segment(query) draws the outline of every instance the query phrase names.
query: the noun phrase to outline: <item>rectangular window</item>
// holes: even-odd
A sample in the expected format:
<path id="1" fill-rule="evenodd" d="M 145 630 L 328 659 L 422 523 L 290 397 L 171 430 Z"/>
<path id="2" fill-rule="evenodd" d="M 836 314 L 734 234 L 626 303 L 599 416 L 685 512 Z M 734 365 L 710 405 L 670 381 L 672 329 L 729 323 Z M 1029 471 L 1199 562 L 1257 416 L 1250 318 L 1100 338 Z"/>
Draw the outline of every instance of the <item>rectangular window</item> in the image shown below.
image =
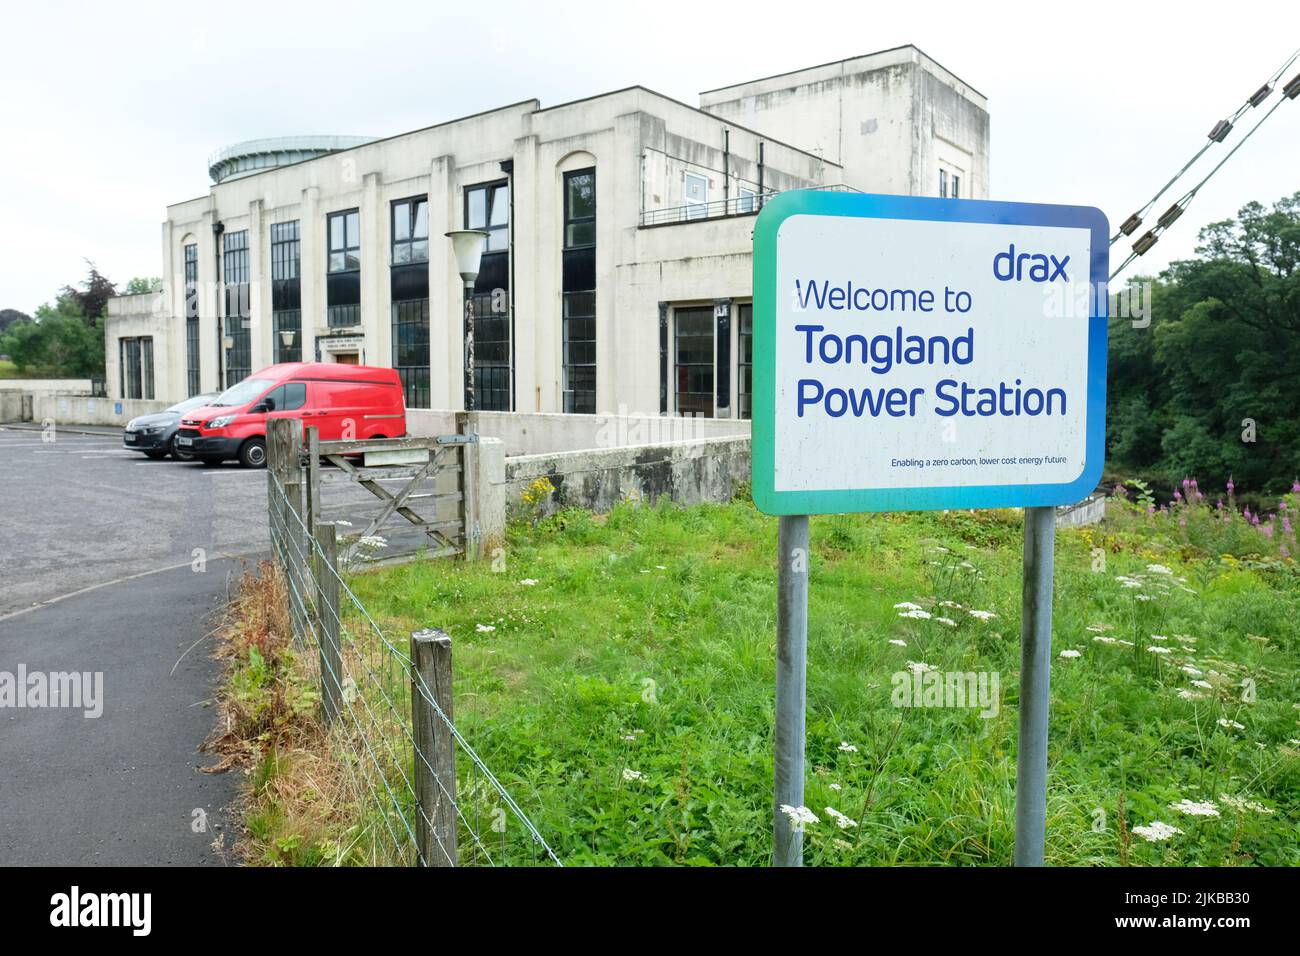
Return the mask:
<path id="1" fill-rule="evenodd" d="M 569 249 L 594 246 L 596 239 L 595 227 L 596 217 L 596 190 L 595 169 L 589 169 L 565 174 L 564 219 L 565 224 L 564 247 Z"/>
<path id="2" fill-rule="evenodd" d="M 198 308 L 198 244 L 187 244 L 184 248 L 184 275 L 186 350 L 187 395 L 191 396 L 200 393 L 199 321 Z"/>
<path id="3" fill-rule="evenodd" d="M 945 169 L 939 169 L 939 198 L 947 198 L 948 194 L 948 171 Z"/>
<path id="4" fill-rule="evenodd" d="M 302 361 L 300 221 L 294 221 L 272 224 L 270 228 L 271 252 L 273 351 L 275 363 Z"/>
<path id="5" fill-rule="evenodd" d="M 489 411 L 511 411 L 512 363 L 510 297 L 509 229 L 510 225 L 510 196 L 508 180 L 469 187 L 465 189 L 464 228 L 486 231 L 488 235 L 473 295 L 475 405 L 478 409 Z"/>
<path id="6" fill-rule="evenodd" d="M 232 386 L 251 374 L 251 337 L 249 327 L 249 296 L 250 266 L 248 232 L 243 230 L 223 234 L 223 277 L 225 292 L 225 333 L 222 347 L 226 349 L 226 387 Z"/>
<path id="7" fill-rule="evenodd" d="M 417 262 L 427 262 L 429 257 L 428 204 L 426 198 L 413 198 L 394 202 L 391 208 L 391 264 L 396 265 Z"/>
<path id="8" fill-rule="evenodd" d="M 955 173 L 951 174 L 951 198 L 960 198 L 960 176 Z"/>
<path id="9" fill-rule="evenodd" d="M 675 309 L 675 327 L 674 352 L 676 375 L 676 409 L 679 414 L 714 417 L 714 311 L 712 307 Z"/>
<path id="10" fill-rule="evenodd" d="M 328 272 L 334 273 L 360 270 L 360 244 L 359 211 L 354 209 L 328 215 Z"/>
<path id="11" fill-rule="evenodd" d="M 707 215 L 708 191 L 708 180 L 706 176 L 693 173 L 685 173 L 685 189 L 684 193 L 688 219 L 703 218 Z"/>
<path id="12" fill-rule="evenodd" d="M 327 214 L 327 271 L 326 292 L 327 304 L 326 315 L 327 325 L 331 328 L 353 327 L 361 324 L 360 301 L 360 241 L 359 212 L 355 209 Z"/>
<path id="13" fill-rule="evenodd" d="M 393 366 L 398 372 L 404 391 L 405 403 L 408 408 L 430 408 L 430 378 L 429 309 L 427 298 L 392 302 L 392 332 Z"/>
<path id="14" fill-rule="evenodd" d="M 119 339 L 119 367 L 120 391 L 123 399 L 154 399 L 153 337 L 137 337 Z"/>
<path id="15" fill-rule="evenodd" d="M 498 252 L 507 250 L 509 242 L 509 219 L 510 205 L 509 186 L 507 182 L 499 182 L 465 188 L 465 228 L 486 231 L 488 235 L 485 252 Z"/>
<path id="16" fill-rule="evenodd" d="M 563 407 L 565 412 L 596 413 L 596 296 L 595 261 L 596 224 L 596 181 L 594 168 L 565 174 L 564 180 L 564 248 L 562 264 L 562 325 Z"/>
<path id="17" fill-rule="evenodd" d="M 745 419 L 752 419 L 752 340 L 753 308 L 752 304 L 743 304 L 738 307 L 738 351 L 737 360 L 738 418 Z"/>
<path id="18" fill-rule="evenodd" d="M 739 197 L 736 212 L 740 214 L 755 212 L 755 194 L 753 190 L 742 187 L 739 190 Z"/>

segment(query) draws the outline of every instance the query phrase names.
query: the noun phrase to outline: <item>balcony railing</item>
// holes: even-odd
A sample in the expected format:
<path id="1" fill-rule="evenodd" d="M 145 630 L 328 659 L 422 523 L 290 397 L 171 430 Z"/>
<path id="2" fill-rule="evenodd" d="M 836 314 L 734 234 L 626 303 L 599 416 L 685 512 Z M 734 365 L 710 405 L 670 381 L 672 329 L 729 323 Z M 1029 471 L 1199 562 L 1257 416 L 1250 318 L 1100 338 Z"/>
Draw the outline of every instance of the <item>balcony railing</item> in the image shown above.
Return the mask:
<path id="1" fill-rule="evenodd" d="M 640 226 L 654 226 L 728 217 L 755 214 L 780 191 L 769 191 L 759 194 L 736 197 L 705 203 L 696 203 L 651 210 L 643 210 L 640 215 Z M 807 188 L 822 191 L 861 192 L 855 188 L 841 184 L 807 187 Z"/>

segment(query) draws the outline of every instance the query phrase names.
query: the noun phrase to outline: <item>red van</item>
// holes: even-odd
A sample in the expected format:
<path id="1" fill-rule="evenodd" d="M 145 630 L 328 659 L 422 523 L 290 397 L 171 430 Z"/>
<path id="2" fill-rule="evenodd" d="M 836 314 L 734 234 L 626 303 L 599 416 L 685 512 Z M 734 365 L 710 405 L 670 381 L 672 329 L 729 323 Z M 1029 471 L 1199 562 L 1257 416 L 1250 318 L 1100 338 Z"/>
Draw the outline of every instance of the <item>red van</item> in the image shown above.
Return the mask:
<path id="1" fill-rule="evenodd" d="M 288 363 L 267 367 L 226 390 L 210 404 L 184 414 L 175 445 L 201 461 L 212 463 L 236 458 L 245 467 L 263 467 L 266 463 L 266 419 L 284 417 L 301 419 L 305 425 L 318 427 L 320 440 L 363 440 L 406 436 L 404 393 L 396 369 L 327 363 Z"/>

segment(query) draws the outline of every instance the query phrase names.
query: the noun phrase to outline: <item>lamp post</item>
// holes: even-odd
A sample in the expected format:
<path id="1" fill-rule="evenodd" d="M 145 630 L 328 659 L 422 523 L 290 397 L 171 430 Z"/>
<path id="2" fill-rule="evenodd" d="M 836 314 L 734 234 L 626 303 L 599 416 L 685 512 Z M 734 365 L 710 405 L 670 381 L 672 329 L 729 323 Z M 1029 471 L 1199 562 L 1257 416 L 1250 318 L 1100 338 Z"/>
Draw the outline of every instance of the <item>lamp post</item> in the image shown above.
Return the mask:
<path id="1" fill-rule="evenodd" d="M 480 266 L 480 261 L 488 236 L 487 231 L 475 230 L 453 230 L 445 234 L 452 242 L 452 249 L 458 271 L 464 284 L 463 299 L 465 364 L 465 411 L 475 412 L 474 356 L 474 317 L 473 292 Z"/>
<path id="2" fill-rule="evenodd" d="M 296 333 L 291 329 L 286 329 L 279 332 L 283 350 L 286 351 L 293 347 Z"/>

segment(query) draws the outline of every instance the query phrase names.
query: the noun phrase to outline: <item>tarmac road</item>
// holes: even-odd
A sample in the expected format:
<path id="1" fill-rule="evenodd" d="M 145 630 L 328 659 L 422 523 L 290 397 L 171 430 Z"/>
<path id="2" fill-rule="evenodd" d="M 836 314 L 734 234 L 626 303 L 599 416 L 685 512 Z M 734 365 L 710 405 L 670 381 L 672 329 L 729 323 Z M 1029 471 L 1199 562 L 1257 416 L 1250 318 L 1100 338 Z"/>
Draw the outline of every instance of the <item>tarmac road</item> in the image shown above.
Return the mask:
<path id="1" fill-rule="evenodd" d="M 243 562 L 227 555 L 257 554 L 266 548 L 265 472 L 148 460 L 121 447 L 118 431 L 89 436 L 58 432 L 54 442 L 44 442 L 40 431 L 0 428 L 0 705 L 7 675 L 61 673 L 91 674 L 86 688 L 93 692 L 95 673 L 101 674 L 100 717 L 84 717 L 87 708 L 0 706 L 0 864 L 220 865 L 225 859 L 217 848 L 232 828 L 223 813 L 237 786 L 231 775 L 199 773 L 212 760 L 196 751 L 213 726 L 212 696 L 220 667 L 210 658 L 212 615 Z"/>

